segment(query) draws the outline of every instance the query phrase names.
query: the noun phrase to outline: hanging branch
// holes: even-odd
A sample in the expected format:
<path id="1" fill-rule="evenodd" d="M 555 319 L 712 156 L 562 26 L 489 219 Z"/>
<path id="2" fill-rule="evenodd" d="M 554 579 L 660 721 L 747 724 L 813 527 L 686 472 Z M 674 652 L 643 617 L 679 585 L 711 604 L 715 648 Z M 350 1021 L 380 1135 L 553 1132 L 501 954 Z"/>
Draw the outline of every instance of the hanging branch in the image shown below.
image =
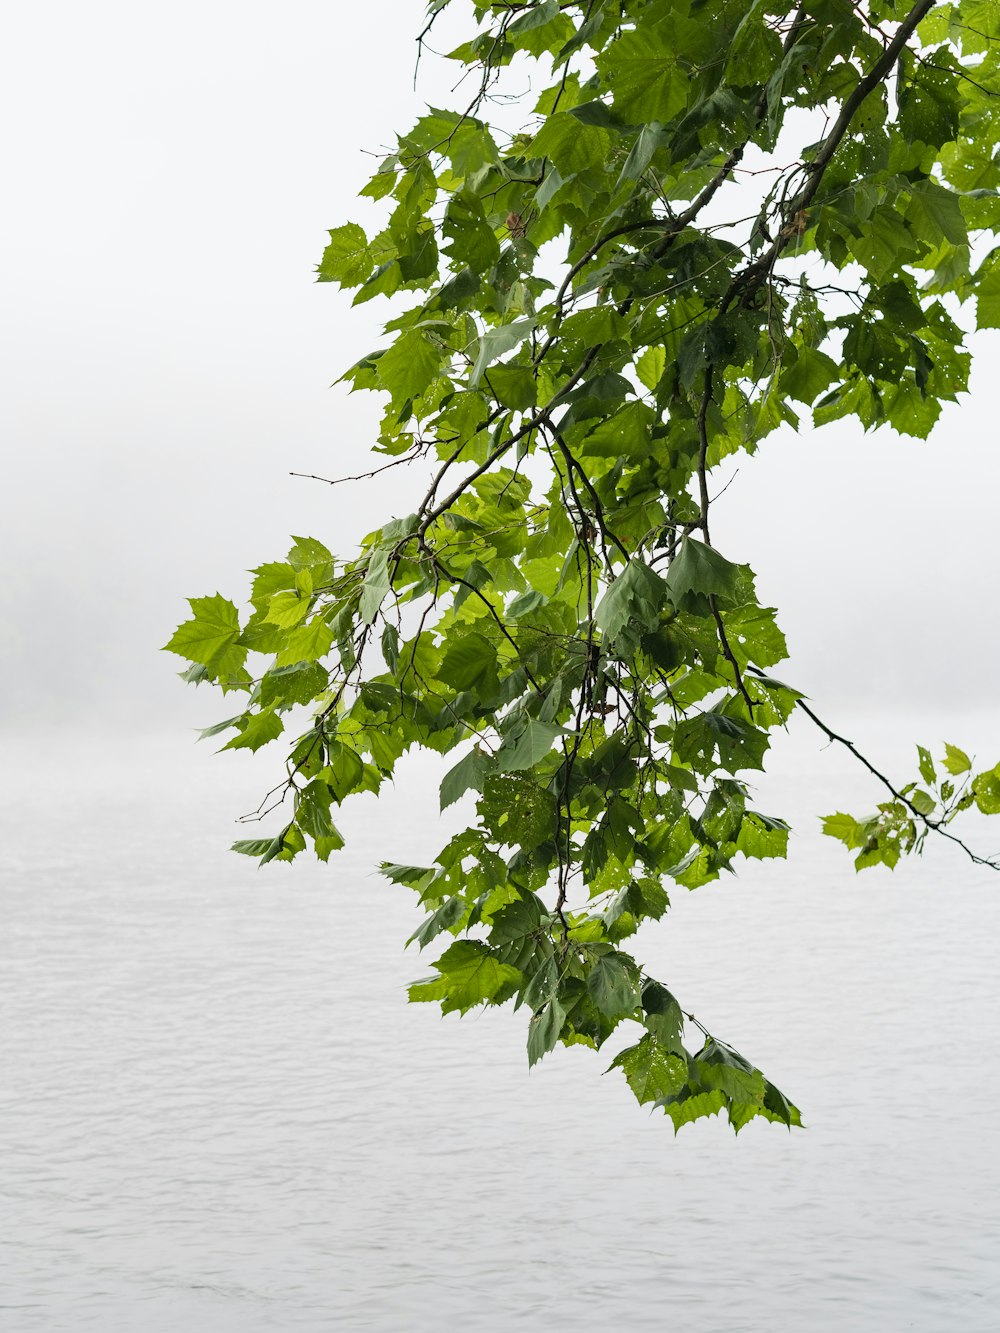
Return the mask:
<path id="1" fill-rule="evenodd" d="M 876 821 L 830 816 L 827 829 L 860 854 L 857 865 L 894 864 L 932 832 L 957 843 L 975 864 L 997 869 L 950 830 L 965 808 L 1000 814 L 1000 767 L 978 771 L 952 746 L 944 760 L 959 789 L 920 751 L 921 786 L 894 784 L 768 671 L 788 654 L 773 610 L 759 604 L 750 570 L 713 544 L 711 466 L 757 447 L 779 425 L 848 417 L 922 438 L 968 381 L 963 331 L 951 315 L 972 294 L 981 327 L 1000 327 L 1000 247 L 985 253 L 999 177 L 984 43 L 960 0 L 937 30 L 921 26 L 934 7 L 923 0 L 895 25 L 858 3 L 854 20 L 812 5 L 664 7 L 631 0 L 489 5 L 446 0 L 471 21 L 468 37 L 451 55 L 474 83 L 457 107 L 427 111 L 386 156 L 363 192 L 382 209 L 369 231 L 353 220 L 332 229 L 318 278 L 356 291 L 355 302 L 391 298 L 384 342 L 343 376 L 350 387 L 379 395 L 378 450 L 394 456 L 355 481 L 424 456 L 434 461 L 427 487 L 344 556 L 311 537 L 255 571 L 248 612 L 220 595 L 199 598 L 167 646 L 190 662 L 185 679 L 216 683 L 241 709 L 211 731 L 230 734 L 226 748 L 258 749 L 279 739 L 306 706 L 313 722 L 290 740 L 282 777 L 253 817 L 281 808 L 282 827 L 235 847 L 262 862 L 291 860 L 310 847 L 325 861 L 344 844 L 332 816 L 354 793 L 375 793 L 414 747 L 449 757 L 439 796 L 461 826 L 430 865 L 386 864 L 388 878 L 413 889 L 426 916 L 413 938 L 440 955 L 409 997 L 453 1012 L 511 1001 L 527 1010 L 529 1064 L 563 1043 L 599 1047 L 625 1023 L 634 1037 L 614 1061 L 639 1101 L 660 1106 L 676 1127 L 724 1111 L 735 1131 L 756 1117 L 797 1126 L 800 1113 L 755 1066 L 709 1032 L 624 946 L 644 922 L 664 918 L 672 892 L 704 886 L 745 859 L 786 855 L 789 827 L 750 808 L 748 776 L 762 768 L 772 732 L 799 706 L 831 741 L 846 746 L 893 797 Z M 734 177 L 752 151 L 752 170 L 771 185 L 752 217 Z M 492 109 L 524 99 L 521 130 L 491 126 Z M 867 113 L 891 77 L 896 91 L 879 116 Z M 417 48 L 421 56 L 443 3 L 433 2 Z M 985 260 L 968 268 L 970 225 Z"/>

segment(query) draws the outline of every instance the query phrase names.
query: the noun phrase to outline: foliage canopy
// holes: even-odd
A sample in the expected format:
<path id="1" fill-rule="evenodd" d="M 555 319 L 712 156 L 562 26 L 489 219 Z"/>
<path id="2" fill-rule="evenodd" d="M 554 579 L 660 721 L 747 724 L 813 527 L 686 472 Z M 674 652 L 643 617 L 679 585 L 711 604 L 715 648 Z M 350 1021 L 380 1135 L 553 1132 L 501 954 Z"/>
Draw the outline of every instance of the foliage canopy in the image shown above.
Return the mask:
<path id="1" fill-rule="evenodd" d="M 239 697 L 239 711 L 204 734 L 232 733 L 224 748 L 256 749 L 280 738 L 305 706 L 313 716 L 290 741 L 285 777 L 260 813 L 285 810 L 278 831 L 234 846 L 263 862 L 292 859 L 310 845 L 323 861 L 344 844 L 330 811 L 354 792 L 377 791 L 406 751 L 418 745 L 455 758 L 441 785 L 442 808 L 473 793 L 476 818 L 428 866 L 384 865 L 385 875 L 416 893 L 427 914 L 414 938 L 421 948 L 453 938 L 409 996 L 453 1012 L 511 1001 L 527 1010 L 529 1064 L 561 1042 L 600 1047 L 623 1021 L 637 1038 L 613 1059 L 640 1103 L 660 1105 L 676 1127 L 723 1110 L 736 1131 L 756 1116 L 796 1126 L 800 1112 L 758 1069 L 706 1029 L 623 946 L 645 920 L 662 918 L 674 888 L 697 889 L 744 859 L 785 856 L 788 824 L 751 806 L 747 775 L 762 768 L 771 733 L 801 707 L 836 740 L 795 688 L 770 673 L 787 655 L 774 610 L 758 603 L 751 569 L 710 539 L 711 469 L 781 427 L 849 418 L 923 438 L 969 380 L 966 324 L 1000 328 L 1000 164 L 997 159 L 1000 11 L 991 0 L 905 4 L 878 0 L 538 0 L 522 3 L 431 0 L 421 48 L 445 9 L 465 11 L 471 34 L 449 57 L 474 80 L 475 94 L 460 110 L 430 109 L 399 141 L 361 192 L 382 222 L 333 229 L 318 278 L 355 290 L 354 304 L 396 295 L 383 342 L 344 374 L 350 386 L 382 396 L 378 451 L 394 462 L 432 462 L 428 489 L 344 559 L 311 537 L 255 571 L 248 615 L 221 595 L 197 598 L 167 647 L 192 663 L 185 677 Z M 895 862 L 949 825 L 964 808 L 1000 813 L 1000 767 L 974 774 L 968 756 L 949 745 L 940 766 L 918 746 L 918 777 L 898 788 L 877 772 L 888 797 L 869 818 L 832 814 L 823 827 L 855 853 L 857 868 Z M 527 104 L 509 90 L 544 86 Z"/>

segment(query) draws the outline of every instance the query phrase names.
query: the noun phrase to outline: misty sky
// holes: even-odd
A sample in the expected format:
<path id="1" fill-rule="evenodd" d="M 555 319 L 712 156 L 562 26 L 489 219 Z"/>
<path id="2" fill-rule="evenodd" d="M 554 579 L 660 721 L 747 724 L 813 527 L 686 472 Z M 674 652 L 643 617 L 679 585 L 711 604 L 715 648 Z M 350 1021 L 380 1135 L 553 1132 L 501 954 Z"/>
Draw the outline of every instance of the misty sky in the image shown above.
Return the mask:
<path id="1" fill-rule="evenodd" d="M 240 601 L 247 567 L 283 555 L 291 532 L 317 536 L 339 554 L 389 515 L 410 510 L 403 471 L 347 491 L 291 477 L 291 470 L 334 476 L 363 469 L 377 400 L 328 387 L 343 369 L 378 342 L 379 301 L 351 311 L 348 297 L 312 279 L 327 227 L 369 218 L 371 205 L 354 198 L 394 128 L 408 128 L 425 100 L 452 103 L 447 68 L 428 60 L 413 93 L 414 36 L 425 7 L 416 0 L 372 0 L 364 5 L 189 2 L 163 7 L 108 0 L 89 6 L 58 1 L 9 11 L 2 83 L 5 125 L 3 485 L 0 495 L 0 663 L 6 724 L 181 728 L 215 721 L 226 704 L 175 680 L 180 661 L 156 651 L 186 612 L 182 597 L 220 590 Z M 978 337 L 973 392 L 926 443 L 837 426 L 768 440 L 719 501 L 712 537 L 728 557 L 754 565 L 763 598 L 779 606 L 794 659 L 778 672 L 805 689 L 832 719 L 856 710 L 989 709 L 1000 642 L 995 593 L 996 336 Z"/>

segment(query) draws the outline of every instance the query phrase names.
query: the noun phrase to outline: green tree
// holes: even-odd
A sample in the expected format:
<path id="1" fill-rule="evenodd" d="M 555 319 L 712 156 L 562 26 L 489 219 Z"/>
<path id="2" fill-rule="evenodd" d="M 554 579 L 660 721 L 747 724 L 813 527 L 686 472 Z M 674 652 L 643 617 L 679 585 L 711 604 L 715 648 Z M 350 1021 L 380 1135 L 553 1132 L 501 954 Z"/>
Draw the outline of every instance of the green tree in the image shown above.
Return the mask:
<path id="1" fill-rule="evenodd" d="M 384 342 L 344 374 L 353 388 L 374 391 L 385 405 L 376 447 L 392 464 L 430 460 L 434 474 L 407 517 L 386 523 L 345 559 L 310 537 L 255 572 L 248 615 L 220 595 L 199 598 L 167 647 L 192 663 L 184 677 L 240 697 L 239 712 L 207 733 L 233 732 L 225 747 L 258 750 L 309 709 L 290 739 L 284 778 L 261 814 L 282 810 L 277 830 L 234 847 L 262 862 L 293 859 L 310 844 L 323 861 L 343 845 L 330 811 L 354 792 L 376 791 L 412 746 L 454 755 L 441 787 L 442 808 L 474 792 L 476 817 L 428 866 L 384 865 L 385 875 L 415 892 L 427 915 L 414 938 L 422 948 L 452 938 L 409 997 L 459 1011 L 511 1001 L 527 1010 L 529 1064 L 561 1042 L 599 1047 L 623 1021 L 637 1038 L 613 1060 L 640 1102 L 661 1105 L 676 1126 L 724 1110 L 736 1131 L 756 1116 L 795 1126 L 800 1113 L 755 1066 L 705 1029 L 623 946 L 643 921 L 665 915 L 674 885 L 693 890 L 745 858 L 785 856 L 788 824 L 751 807 L 746 775 L 762 767 L 771 732 L 800 707 L 837 741 L 795 688 L 770 674 L 787 652 L 773 609 L 758 604 L 751 570 L 711 542 L 711 469 L 781 426 L 851 417 L 922 438 L 967 384 L 966 324 L 1000 327 L 1000 168 L 996 156 L 1000 11 L 991 0 L 906 4 L 880 0 L 540 0 L 523 3 L 431 0 L 421 48 L 444 9 L 463 10 L 472 35 L 448 57 L 474 81 L 468 106 L 424 114 L 361 190 L 380 222 L 337 226 L 319 264 L 319 279 L 357 290 L 355 304 L 395 295 Z M 949 745 L 940 766 L 920 747 L 917 778 L 898 787 L 858 756 L 883 783 L 887 798 L 870 817 L 829 816 L 824 829 L 856 853 L 856 867 L 895 863 L 934 832 L 958 842 L 951 821 L 966 808 L 1000 812 L 1000 766 L 975 774 L 965 753 Z"/>

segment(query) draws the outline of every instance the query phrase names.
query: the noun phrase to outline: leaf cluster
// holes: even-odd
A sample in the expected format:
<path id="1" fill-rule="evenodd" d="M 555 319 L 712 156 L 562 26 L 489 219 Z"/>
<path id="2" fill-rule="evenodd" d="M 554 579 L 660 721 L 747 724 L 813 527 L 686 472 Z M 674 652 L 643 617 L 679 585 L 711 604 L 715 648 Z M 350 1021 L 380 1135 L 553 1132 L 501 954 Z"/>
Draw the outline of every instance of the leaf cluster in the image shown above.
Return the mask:
<path id="1" fill-rule="evenodd" d="M 711 541 L 711 508 L 718 468 L 776 431 L 850 418 L 921 439 L 968 384 L 967 310 L 981 327 L 1000 327 L 1000 166 L 994 153 L 1000 24 L 990 5 L 772 0 L 535 0 L 528 4 L 433 0 L 424 37 L 447 6 L 469 15 L 471 34 L 449 57 L 478 91 L 462 110 L 431 108 L 396 143 L 362 191 L 376 220 L 332 229 L 317 276 L 354 293 L 354 304 L 390 297 L 384 338 L 342 376 L 381 403 L 376 451 L 428 473 L 408 515 L 386 522 L 345 559 L 310 537 L 254 572 L 248 613 L 221 596 L 199 598 L 167 646 L 192 664 L 184 676 L 240 697 L 240 711 L 205 734 L 231 733 L 224 748 L 256 748 L 286 737 L 285 775 L 256 814 L 284 811 L 278 831 L 235 847 L 264 861 L 292 859 L 310 845 L 324 861 L 343 844 L 332 814 L 352 794 L 377 790 L 413 746 L 450 756 L 440 804 L 464 801 L 471 818 L 429 866 L 386 865 L 389 878 L 415 892 L 426 914 L 414 941 L 452 940 L 410 997 L 455 1012 L 510 1002 L 527 1010 L 530 1064 L 560 1043 L 600 1047 L 623 1022 L 643 1032 L 613 1060 L 640 1102 L 659 1105 L 677 1126 L 724 1109 L 735 1130 L 755 1116 L 798 1125 L 798 1112 L 754 1066 L 709 1033 L 620 945 L 668 911 L 670 894 L 709 884 L 747 859 L 786 855 L 788 824 L 753 807 L 751 779 L 803 695 L 769 673 L 788 655 L 774 609 L 759 603 L 751 569 Z M 858 854 L 856 865 L 893 864 L 968 807 L 1000 811 L 1000 769 L 965 778 L 961 751 L 947 750 L 943 782 L 922 750 L 920 776 L 866 821 L 831 815 L 825 829 Z M 535 89 L 514 132 L 508 109 L 525 85 Z"/>

